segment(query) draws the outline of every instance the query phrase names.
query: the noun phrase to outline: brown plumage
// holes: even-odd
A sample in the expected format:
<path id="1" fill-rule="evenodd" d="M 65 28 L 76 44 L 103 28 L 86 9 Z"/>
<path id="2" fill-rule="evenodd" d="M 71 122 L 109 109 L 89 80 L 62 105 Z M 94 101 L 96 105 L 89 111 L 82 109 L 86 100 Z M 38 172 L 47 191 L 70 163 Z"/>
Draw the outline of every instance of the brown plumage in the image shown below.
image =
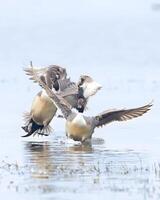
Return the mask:
<path id="1" fill-rule="evenodd" d="M 56 104 L 61 110 L 66 120 L 66 124 L 65 128 L 67 136 L 75 140 L 79 141 L 84 142 L 91 139 L 92 135 L 94 132 L 95 128 L 102 126 L 114 121 L 124 121 L 132 119 L 141 116 L 145 113 L 151 109 L 152 103 L 150 103 L 144 106 L 132 109 L 112 110 L 101 113 L 93 117 L 84 116 L 82 113 L 77 113 L 72 111 L 71 108 L 66 103 L 65 99 L 64 99 L 51 90 L 47 85 L 40 80 L 34 71 L 33 72 L 33 79 L 37 81 L 45 90 L 48 95 Z"/>
<path id="2" fill-rule="evenodd" d="M 38 82 L 34 78 L 34 72 L 41 82 L 51 89 L 55 89 L 57 91 L 57 95 L 59 95 L 59 100 L 63 96 L 66 100 L 66 105 L 76 109 L 80 112 L 83 112 L 86 107 L 89 97 L 95 94 L 95 93 L 102 87 L 89 76 L 81 76 L 78 84 L 71 82 L 67 76 L 66 69 L 56 65 L 51 65 L 51 66 L 39 69 L 33 69 L 32 64 L 31 67 L 24 70 L 31 80 Z M 56 114 L 57 108 L 54 103 L 44 90 L 37 94 L 33 101 L 32 106 L 30 113 L 27 113 L 27 116 L 30 116 L 29 120 L 25 120 L 25 126 L 22 127 L 27 134 L 22 137 L 27 137 L 34 134 L 46 135 L 45 130 L 47 130 L 50 122 Z M 83 78 L 83 84 L 81 82 Z"/>
<path id="3" fill-rule="evenodd" d="M 97 119 L 98 123 L 97 122 L 97 127 L 102 126 L 106 124 L 110 123 L 114 121 L 125 121 L 141 116 L 145 113 L 151 109 L 149 108 L 153 105 L 152 104 L 153 103 L 148 104 L 144 106 L 138 108 L 130 109 L 115 110 L 111 111 L 105 111 L 102 113 L 101 113 L 95 117 Z"/>

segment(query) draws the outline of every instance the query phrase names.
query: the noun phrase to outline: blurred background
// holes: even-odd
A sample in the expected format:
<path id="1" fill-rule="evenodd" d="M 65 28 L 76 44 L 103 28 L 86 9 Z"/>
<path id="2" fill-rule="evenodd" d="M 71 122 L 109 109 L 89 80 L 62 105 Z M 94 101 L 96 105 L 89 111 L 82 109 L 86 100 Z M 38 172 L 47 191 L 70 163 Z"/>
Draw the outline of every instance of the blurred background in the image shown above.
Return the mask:
<path id="1" fill-rule="evenodd" d="M 102 0 L 98 1 L 94 0 L 66 1 L 62 0 L 58 1 L 51 0 L 41 1 L 36 1 L 6 0 L 5 2 L 1 1 L 0 12 L 0 74 L 1 104 L 1 114 L 0 118 L 2 126 L 1 130 L 6 131 L 6 126 L 11 128 L 16 137 L 23 133 L 19 128 L 22 123 L 21 117 L 23 112 L 29 110 L 34 96 L 41 88 L 28 80 L 23 71 L 23 68 L 28 66 L 31 59 L 35 66 L 41 67 L 51 64 L 57 64 L 61 66 L 66 67 L 69 75 L 73 81 L 77 81 L 81 74 L 88 74 L 94 77 L 97 81 L 103 85 L 103 89 L 95 96 L 91 100 L 89 104 L 89 109 L 87 113 L 93 115 L 105 109 L 110 108 L 137 107 L 149 102 L 153 99 L 155 105 L 152 111 L 151 117 L 145 116 L 140 123 L 147 121 L 147 131 L 152 133 L 151 137 L 153 138 L 153 132 L 159 124 L 158 118 L 160 106 L 159 101 L 160 94 L 159 90 L 160 86 L 159 76 L 160 72 L 160 58 L 159 54 L 160 48 L 160 30 L 159 26 L 160 14 L 160 3 L 155 0 L 136 0 L 132 1 L 122 0 Z M 119 130 L 119 126 L 113 125 L 115 130 Z M 148 130 L 152 120 L 152 126 Z M 138 119 L 135 124 L 139 123 Z"/>
<path id="2" fill-rule="evenodd" d="M 95 137 L 103 138 L 105 142 L 104 148 L 115 149 L 137 149 L 141 151 L 146 150 L 159 156 L 159 149 L 160 137 L 159 133 L 160 87 L 160 81 L 159 77 L 160 71 L 160 2 L 157 0 L 89 0 L 58 0 L 30 0 L 26 1 L 22 0 L 0 0 L 0 68 L 1 112 L 0 119 L 1 124 L 0 135 L 1 133 L 0 147 L 1 151 L 0 156 L 1 160 L 5 159 L 22 161 L 26 160 L 23 149 L 23 143 L 20 136 L 24 134 L 20 127 L 23 124 L 22 117 L 23 112 L 29 110 L 34 96 L 41 88 L 37 85 L 32 83 L 24 73 L 23 68 L 28 66 L 31 60 L 34 66 L 41 67 L 47 66 L 51 64 L 56 64 L 67 68 L 68 75 L 76 82 L 81 74 L 89 74 L 104 87 L 90 101 L 88 107 L 87 115 L 94 115 L 108 108 L 128 108 L 141 106 L 154 100 L 154 106 L 152 110 L 142 118 L 125 123 L 115 123 L 96 131 Z M 54 134 L 59 136 L 64 136 L 64 130 L 63 121 L 59 120 L 55 120 L 52 124 L 55 130 Z"/>

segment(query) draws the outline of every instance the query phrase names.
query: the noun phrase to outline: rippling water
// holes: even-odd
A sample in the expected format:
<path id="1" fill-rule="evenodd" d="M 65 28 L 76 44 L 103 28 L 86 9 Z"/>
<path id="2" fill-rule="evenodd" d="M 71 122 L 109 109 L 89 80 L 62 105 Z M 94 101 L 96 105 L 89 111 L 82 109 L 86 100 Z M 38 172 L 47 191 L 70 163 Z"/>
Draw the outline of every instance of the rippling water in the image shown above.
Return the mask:
<path id="1" fill-rule="evenodd" d="M 18 161 L 14 162 L 7 162 L 7 158 L 0 163 L 1 187 L 0 191 L 5 196 L 9 198 L 12 194 L 20 194 L 20 196 L 15 196 L 15 200 L 18 197 L 25 198 L 50 199 L 54 198 L 59 199 L 67 199 L 78 198 L 87 199 L 93 197 L 93 199 L 106 199 L 106 197 L 118 199 L 158 199 L 160 196 L 160 164 L 155 162 L 148 152 L 141 152 L 130 149 L 122 150 L 105 148 L 104 139 L 94 138 L 91 145 L 84 145 L 71 143 L 61 136 L 58 137 L 52 137 L 53 140 L 44 142 L 40 141 L 26 141 L 22 142 L 21 147 L 23 148 L 22 155 L 23 162 Z"/>
<path id="2" fill-rule="evenodd" d="M 158 0 L 138 0 L 88 1 L 76 1 L 72 0 L 64 1 L 15 0 L 9 1 L 1 1 L 0 14 L 0 94 L 1 109 L 0 120 L 1 124 L 0 135 L 0 195 L 2 199 L 28 199 L 48 200 L 53 199 L 63 200 L 82 199 L 100 199 L 147 200 L 160 200 L 160 133 L 159 113 L 160 107 L 160 81 L 159 77 L 160 71 L 160 59 L 159 55 L 160 49 L 160 29 L 159 24 L 160 16 Z M 128 122 L 111 124 L 95 131 L 93 140 L 91 145 L 86 146 L 66 140 L 64 132 L 64 119 L 54 119 L 51 124 L 55 131 L 49 137 L 21 139 L 24 133 L 21 127 L 23 123 L 22 118 L 22 113 L 30 109 L 30 105 L 34 96 L 41 88 L 37 85 L 32 83 L 24 74 L 22 68 L 27 66 L 31 59 L 34 65 L 41 66 L 51 64 L 59 64 L 67 68 L 68 73 L 72 80 L 76 81 L 80 74 L 88 74 L 94 77 L 104 88 L 89 101 L 88 108 L 85 115 L 94 115 L 108 108 L 128 108 L 140 106 L 154 99 L 154 105 L 151 111 L 142 117 Z"/>

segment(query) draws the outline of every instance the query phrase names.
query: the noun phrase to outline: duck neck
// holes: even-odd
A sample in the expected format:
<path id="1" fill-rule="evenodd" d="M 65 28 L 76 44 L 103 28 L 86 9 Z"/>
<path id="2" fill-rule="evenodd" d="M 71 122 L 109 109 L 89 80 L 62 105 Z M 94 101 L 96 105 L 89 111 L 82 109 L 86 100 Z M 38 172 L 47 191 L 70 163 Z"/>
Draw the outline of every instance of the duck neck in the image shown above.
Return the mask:
<path id="1" fill-rule="evenodd" d="M 78 95 L 77 93 L 78 98 L 84 98 L 84 91 L 83 87 L 79 86 L 78 89 Z"/>

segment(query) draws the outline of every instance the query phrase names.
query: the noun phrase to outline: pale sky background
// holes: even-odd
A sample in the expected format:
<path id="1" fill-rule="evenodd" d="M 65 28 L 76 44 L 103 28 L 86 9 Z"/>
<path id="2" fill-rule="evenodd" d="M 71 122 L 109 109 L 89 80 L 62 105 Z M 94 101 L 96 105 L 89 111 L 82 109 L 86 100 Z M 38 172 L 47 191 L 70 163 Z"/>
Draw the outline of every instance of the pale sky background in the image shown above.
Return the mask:
<path id="1" fill-rule="evenodd" d="M 102 0 L 98 1 L 94 0 L 81 0 L 77 1 L 69 0 L 70 1 L 61 0 L 57 1 L 53 0 L 30 0 L 26 1 L 22 0 L 8 0 L 4 1 L 0 1 L 0 49 L 0 67 L 15 68 L 19 71 L 21 66 L 26 66 L 30 60 L 39 65 L 45 65 L 53 63 L 68 66 L 80 67 L 81 65 L 89 67 L 114 67 L 125 66 L 129 67 L 142 66 L 159 66 L 160 59 L 159 55 L 160 45 L 160 30 L 159 25 L 160 15 L 159 11 L 153 12 L 152 6 L 158 2 L 155 0 L 136 0 L 132 1 L 124 0 Z"/>
<path id="2" fill-rule="evenodd" d="M 141 106 L 153 99 L 155 100 L 155 105 L 152 112 L 149 116 L 128 124 L 131 125 L 135 123 L 138 131 L 144 123 L 146 119 L 154 124 L 148 123 L 149 128 L 145 127 L 152 139 L 158 137 L 155 132 L 155 137 L 150 134 L 151 130 L 159 124 L 158 120 L 160 105 L 159 101 L 160 95 L 159 89 L 160 85 L 159 77 L 160 71 L 160 14 L 159 5 L 157 0 L 136 0 L 132 1 L 124 0 L 81 0 L 77 1 L 71 0 L 67 1 L 63 0 L 58 1 L 52 0 L 40 1 L 42 0 L 7 0 L 5 1 L 0 1 L 0 89 L 3 96 L 1 100 L 3 105 L 1 109 L 1 119 L 5 130 L 7 119 L 17 129 L 18 135 L 22 134 L 20 128 L 22 124 L 22 112 L 29 110 L 34 96 L 41 88 L 37 85 L 32 83 L 24 74 L 23 69 L 32 60 L 34 65 L 41 67 L 51 64 L 58 64 L 67 68 L 68 74 L 76 82 L 80 74 L 88 74 L 94 77 L 98 82 L 102 84 L 103 88 L 96 96 L 90 100 L 87 115 L 92 115 L 102 111 L 108 108 L 117 108 Z M 111 135 L 116 137 L 116 130 L 124 131 L 113 125 L 110 131 Z M 100 129 L 98 133 L 103 133 L 105 129 Z M 130 139 L 129 134 L 126 138 Z M 141 139 L 143 140 L 143 134 Z"/>
<path id="3" fill-rule="evenodd" d="M 28 193 L 26 198 L 20 195 L 20 199 L 35 199 L 34 192 L 38 194 L 37 200 L 44 197 L 38 190 L 44 186 L 47 198 L 65 198 L 71 199 L 76 194 L 74 190 L 77 186 L 87 192 L 77 196 L 84 199 L 103 199 L 108 196 L 114 200 L 118 193 L 117 199 L 153 199 L 153 194 L 159 198 L 159 179 L 160 125 L 159 121 L 160 101 L 160 0 L 155 0 L 4 0 L 0 0 L 0 116 L 0 165 L 2 160 L 12 163 L 20 163 L 28 168 L 28 164 L 36 164 L 42 157 L 42 163 L 48 163 L 59 166 L 69 163 L 74 167 L 86 158 L 83 168 L 91 161 L 96 162 L 99 170 L 99 164 L 103 166 L 106 160 L 113 171 L 113 179 L 108 172 L 99 180 L 99 173 L 91 174 L 90 178 L 95 178 L 93 182 L 95 193 L 86 190 L 91 187 L 91 180 L 87 179 L 87 188 L 84 182 L 89 175 L 82 174 L 82 183 L 73 174 L 71 183 L 64 172 L 46 179 L 37 179 L 32 182 L 33 176 L 26 170 L 24 174 L 18 171 L 9 175 L 9 165 L 5 173 L 0 174 L 2 179 L 0 187 L 1 196 L 5 193 L 2 199 L 18 199 L 7 190 L 9 184 L 13 190 L 21 189 L 28 184 L 33 193 Z M 29 111 L 34 97 L 41 88 L 37 84 L 33 84 L 24 73 L 23 68 L 27 66 L 32 59 L 34 66 L 42 67 L 51 64 L 58 64 L 66 68 L 69 75 L 73 81 L 77 81 L 81 74 L 89 74 L 104 87 L 89 101 L 88 109 L 85 114 L 93 116 L 107 109 L 118 108 L 116 109 L 137 107 L 149 103 L 153 98 L 154 104 L 152 110 L 140 118 L 122 123 L 113 123 L 95 131 L 94 137 L 104 140 L 104 145 L 93 145 L 93 152 L 75 152 L 73 143 L 70 154 L 69 149 L 63 142 L 65 136 L 64 125 L 64 120 L 55 118 L 51 124 L 54 130 L 51 137 L 41 139 L 49 141 L 49 146 L 45 145 L 41 155 L 41 148 L 34 151 L 27 141 L 23 141 L 21 137 L 25 133 L 21 128 L 24 122 L 22 116 L 25 111 Z M 148 160 L 154 168 L 157 161 L 158 170 L 145 171 L 148 175 L 141 175 L 145 169 L 143 165 L 143 155 L 136 152 L 150 152 L 154 161 Z M 131 174 L 122 174 L 121 169 L 128 173 L 127 166 Z M 140 165 L 139 171 L 131 169 Z M 65 193 L 72 188 L 74 192 Z M 132 150 L 135 154 L 136 158 L 131 154 Z M 113 191 L 112 185 L 117 189 Z M 78 171 L 77 177 L 81 176 Z M 122 191 L 123 185 L 126 190 Z M 117 178 L 117 171 L 120 176 Z M 100 191 L 104 186 L 105 190 Z M 59 178 L 61 174 L 63 178 Z"/>

